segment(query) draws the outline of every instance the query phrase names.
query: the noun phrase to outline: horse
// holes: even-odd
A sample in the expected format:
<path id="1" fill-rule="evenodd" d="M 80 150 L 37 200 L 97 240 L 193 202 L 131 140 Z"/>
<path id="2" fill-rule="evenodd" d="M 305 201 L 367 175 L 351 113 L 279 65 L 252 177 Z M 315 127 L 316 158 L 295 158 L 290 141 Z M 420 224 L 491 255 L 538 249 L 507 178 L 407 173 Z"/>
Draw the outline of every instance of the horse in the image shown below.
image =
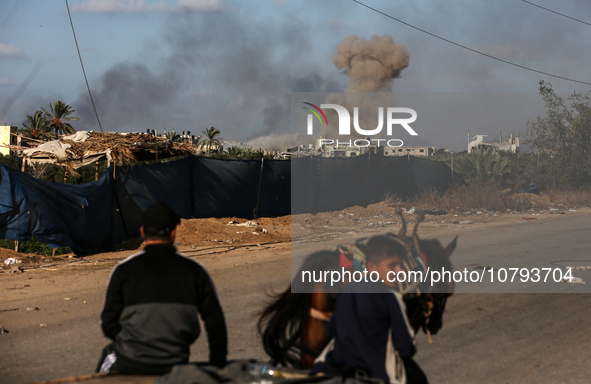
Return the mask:
<path id="1" fill-rule="evenodd" d="M 258 329 L 263 341 L 265 352 L 271 357 L 271 364 L 289 366 L 299 369 L 311 369 L 315 359 L 323 350 L 330 340 L 326 332 L 326 323 L 330 320 L 336 304 L 336 296 L 342 285 L 330 286 L 325 282 L 305 285 L 298 277 L 305 271 L 340 271 L 344 263 L 350 267 L 364 257 L 366 239 L 359 239 L 352 245 L 336 247 L 332 250 L 315 252 L 306 258 L 289 287 L 284 291 L 273 296 L 271 302 L 261 311 L 258 322 Z M 453 293 L 453 282 L 442 282 L 418 287 L 403 294 L 407 317 L 410 325 L 416 333 L 421 328 L 429 336 L 429 343 L 432 343 L 431 335 L 436 334 L 442 326 L 442 319 L 448 297 Z M 408 251 L 405 259 L 407 263 L 406 270 L 411 270 L 431 268 L 435 270 L 452 270 L 450 256 L 455 249 L 457 242 L 457 236 L 444 248 L 438 240 L 419 240 L 417 231 L 419 223 L 424 220 L 424 215 L 419 214 L 411 237 L 406 237 L 406 222 L 401 210 L 397 208 L 396 212 L 403 221 L 398 235 L 389 232 L 385 235 L 401 244 Z"/>

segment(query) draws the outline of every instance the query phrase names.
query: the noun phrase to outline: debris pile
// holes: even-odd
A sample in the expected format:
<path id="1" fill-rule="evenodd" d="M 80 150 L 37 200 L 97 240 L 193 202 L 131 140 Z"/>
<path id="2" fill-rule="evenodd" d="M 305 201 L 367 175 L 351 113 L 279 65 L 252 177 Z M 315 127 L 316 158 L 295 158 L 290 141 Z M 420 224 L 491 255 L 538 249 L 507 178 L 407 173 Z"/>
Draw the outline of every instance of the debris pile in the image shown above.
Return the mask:
<path id="1" fill-rule="evenodd" d="M 70 152 L 77 157 L 82 157 L 89 153 L 105 152 L 110 149 L 113 161 L 119 164 L 128 163 L 135 160 L 137 152 L 142 151 L 147 151 L 154 154 L 157 152 L 163 157 L 186 155 L 194 153 L 195 147 L 188 143 L 173 142 L 165 138 L 143 133 L 108 133 L 90 132 L 85 140 L 81 141 L 70 140 L 70 136 L 66 136 L 61 139 L 62 142 L 71 145 Z"/>
<path id="2" fill-rule="evenodd" d="M 69 169 L 75 169 L 93 162 L 105 159 L 110 163 L 111 161 L 119 165 L 128 164 L 137 160 L 156 160 L 170 157 L 194 154 L 197 148 L 188 142 L 173 142 L 163 137 L 158 137 L 144 133 L 105 133 L 80 131 L 72 135 L 65 136 L 57 140 L 43 143 L 36 147 L 22 150 L 24 160 L 29 163 L 57 163 L 65 166 Z"/>

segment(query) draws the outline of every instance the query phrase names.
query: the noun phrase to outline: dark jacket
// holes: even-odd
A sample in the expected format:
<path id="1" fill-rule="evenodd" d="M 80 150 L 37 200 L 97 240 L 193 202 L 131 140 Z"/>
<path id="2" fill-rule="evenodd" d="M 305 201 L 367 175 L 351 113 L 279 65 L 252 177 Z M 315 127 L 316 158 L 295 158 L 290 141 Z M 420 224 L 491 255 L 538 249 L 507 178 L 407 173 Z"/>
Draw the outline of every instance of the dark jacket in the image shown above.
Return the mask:
<path id="1" fill-rule="evenodd" d="M 376 377 L 387 383 L 406 382 L 402 359 L 412 357 L 416 351 L 413 334 L 404 312 L 405 307 L 401 296 L 380 283 L 353 282 L 346 285 L 337 297 L 335 313 L 327 325 L 328 335 L 334 338 L 334 349 L 327 354 L 324 360 L 319 359 L 311 371 L 315 373 L 322 372 L 345 376 L 354 376 L 357 370 L 362 370 L 371 377 Z"/>
<path id="2" fill-rule="evenodd" d="M 227 350 L 227 331 L 223 312 L 212 281 L 207 272 L 199 262 L 177 252 L 172 245 L 163 244 L 147 245 L 144 250 L 120 262 L 113 270 L 109 280 L 104 306 L 101 315 L 101 326 L 105 336 L 113 340 L 113 346 L 119 362 L 140 371 L 145 367 L 147 372 L 170 370 L 173 365 L 187 363 L 190 355 L 190 347 L 200 334 L 199 314 L 204 322 L 210 350 L 209 358 L 211 364 L 220 365 L 226 364 Z"/>

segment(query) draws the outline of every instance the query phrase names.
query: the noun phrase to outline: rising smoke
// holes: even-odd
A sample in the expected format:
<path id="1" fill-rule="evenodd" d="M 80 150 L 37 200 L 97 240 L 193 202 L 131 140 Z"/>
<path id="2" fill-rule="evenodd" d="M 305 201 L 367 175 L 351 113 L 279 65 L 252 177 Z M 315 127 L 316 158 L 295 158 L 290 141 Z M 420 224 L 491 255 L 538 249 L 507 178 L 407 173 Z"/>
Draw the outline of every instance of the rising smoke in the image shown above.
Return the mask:
<path id="1" fill-rule="evenodd" d="M 343 105 L 353 118 L 353 107 L 359 107 L 359 125 L 368 129 L 372 129 L 378 126 L 378 117 L 377 112 L 379 107 L 394 106 L 394 95 L 391 91 L 394 79 L 400 77 L 400 72 L 409 65 L 410 57 L 405 47 L 395 42 L 391 36 L 386 35 L 380 36 L 373 36 L 369 40 L 353 35 L 348 36 L 338 45 L 336 53 L 333 58 L 334 65 L 349 77 L 349 84 L 344 94 L 332 94 L 327 97 L 326 103 Z M 337 113 L 329 109 L 327 115 L 330 121 L 337 121 Z M 325 137 L 329 134 L 326 128 L 321 134 Z M 330 131 L 334 131 L 334 127 L 330 127 Z M 351 133 L 355 132 L 352 128 Z"/>
<path id="2" fill-rule="evenodd" d="M 296 19 L 257 23 L 243 19 L 234 12 L 222 12 L 214 14 L 181 17 L 172 14 L 162 35 L 156 41 L 147 41 L 144 51 L 136 61 L 119 63 L 91 82 L 94 98 L 104 128 L 108 131 L 144 131 L 148 129 L 187 131 L 198 134 L 212 125 L 220 130 L 224 139 L 246 142 L 255 138 L 268 137 L 265 143 L 272 142 L 272 136 L 278 136 L 278 143 L 270 149 L 285 149 L 285 136 L 290 130 L 290 92 L 324 92 L 344 87 L 311 66 L 303 53 L 311 50 L 309 33 L 302 23 Z M 87 93 L 82 91 L 76 105 L 78 118 L 91 124 L 96 121 Z"/>
<path id="3" fill-rule="evenodd" d="M 364 39 L 355 35 L 349 35 L 337 46 L 337 51 L 333 58 L 333 62 L 337 69 L 344 70 L 350 81 L 347 92 L 376 92 L 389 91 L 395 78 L 399 77 L 402 70 L 409 66 L 409 55 L 405 47 L 395 42 L 390 35 L 374 36 L 369 40 Z"/>
<path id="4" fill-rule="evenodd" d="M 404 47 L 395 43 L 390 36 L 375 36 L 368 40 L 352 35 L 344 39 L 338 46 L 333 59 L 335 66 L 349 78 L 348 86 L 338 80 L 338 73 L 328 67 L 320 68 L 312 67 L 303 52 L 310 52 L 312 40 L 303 23 L 295 19 L 274 24 L 269 23 L 255 24 L 246 22 L 233 13 L 221 13 L 201 17 L 171 18 L 162 36 L 156 41 L 147 41 L 143 54 L 134 62 L 119 63 L 91 82 L 94 99 L 105 131 L 144 131 L 148 129 L 187 131 L 197 134 L 212 126 L 220 129 L 225 139 L 249 142 L 252 146 L 278 150 L 302 143 L 301 138 L 296 132 L 290 131 L 290 92 L 327 92 L 345 88 L 348 93 L 331 96 L 334 102 L 346 106 L 356 102 L 350 94 L 357 92 L 389 92 L 393 81 L 408 64 L 408 53 Z M 96 121 L 87 93 L 83 90 L 75 104 L 78 118 L 90 125 L 76 129 L 99 129 L 91 126 Z"/>

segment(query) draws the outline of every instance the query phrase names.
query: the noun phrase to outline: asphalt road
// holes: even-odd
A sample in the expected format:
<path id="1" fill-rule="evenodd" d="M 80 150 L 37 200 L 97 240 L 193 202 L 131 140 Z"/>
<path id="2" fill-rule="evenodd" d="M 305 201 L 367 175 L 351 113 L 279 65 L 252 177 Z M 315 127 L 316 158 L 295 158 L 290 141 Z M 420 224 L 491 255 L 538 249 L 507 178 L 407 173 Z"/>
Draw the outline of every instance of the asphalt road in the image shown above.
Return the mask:
<path id="1" fill-rule="evenodd" d="M 418 351 L 416 359 L 427 374 L 431 383 L 591 383 L 591 294 L 591 240 L 591 212 L 580 212 L 572 214 L 539 216 L 521 215 L 527 219 L 516 223 L 495 224 L 454 229 L 447 229 L 434 235 L 445 246 L 459 233 L 458 247 L 452 256 L 454 269 L 483 272 L 483 267 L 494 268 L 493 273 L 496 279 L 499 268 L 505 268 L 511 274 L 510 268 L 531 269 L 536 268 L 543 270 L 541 281 L 546 276 L 543 268 L 560 269 L 564 275 L 567 266 L 580 267 L 572 271 L 573 283 L 557 282 L 550 275 L 546 282 L 531 283 L 532 273 L 526 284 L 519 281 L 520 275 L 516 275 L 513 283 L 456 283 L 456 293 L 449 299 L 443 327 L 430 346 L 424 333 L 417 335 Z M 297 244 L 292 248 L 297 261 L 304 255 L 320 247 L 312 241 L 306 244 Z M 335 245 L 339 240 L 326 240 L 326 244 Z M 484 276 L 490 279 L 490 273 L 486 272 Z"/>
<path id="2" fill-rule="evenodd" d="M 429 346 L 423 334 L 419 335 L 417 360 L 426 372 L 431 383 L 589 383 L 591 379 L 591 295 L 566 292 L 591 290 L 591 278 L 588 271 L 581 270 L 573 273 L 587 284 L 562 283 L 514 286 L 499 284 L 486 288 L 496 293 L 468 293 L 478 291 L 474 286 L 458 284 L 458 292 L 449 299 L 443 328 L 434 338 L 435 343 Z M 93 285 L 49 292 L 26 304 L 51 308 L 52 320 L 43 319 L 44 311 L 26 311 L 26 307 L 15 311 L 0 312 L 0 323 L 11 332 L 0 336 L 0 383 L 22 383 L 90 373 L 94 370 L 100 351 L 107 342 L 102 336 L 97 322 L 109 268 L 105 267 L 87 272 L 96 275 Z M 453 258 L 455 268 L 481 271 L 478 267 L 563 268 L 567 265 L 591 266 L 591 212 L 551 216 L 541 220 L 461 229 L 459 243 Z M 265 358 L 255 327 L 257 313 L 268 298 L 268 291 L 283 289 L 290 278 L 290 256 L 288 250 L 278 251 L 271 249 L 257 261 L 251 260 L 249 251 L 227 256 L 236 259 L 219 267 L 214 258 L 202 258 L 218 287 L 218 292 L 226 313 L 230 336 L 230 358 Z M 204 360 L 207 355 L 203 336 L 192 348 L 193 360 Z M 316 242 L 298 242 L 293 247 L 303 254 L 323 244 Z M 436 235 L 445 245 L 457 233 L 447 230 Z M 75 299 L 63 303 L 66 295 L 85 299 L 88 305 L 76 305 Z M 0 305 L 3 310 L 22 304 L 17 299 Z M 64 275 L 59 282 L 65 284 L 76 276 Z M 564 293 L 504 293 L 520 291 Z M 43 320 L 48 324 L 44 327 L 38 326 Z"/>

